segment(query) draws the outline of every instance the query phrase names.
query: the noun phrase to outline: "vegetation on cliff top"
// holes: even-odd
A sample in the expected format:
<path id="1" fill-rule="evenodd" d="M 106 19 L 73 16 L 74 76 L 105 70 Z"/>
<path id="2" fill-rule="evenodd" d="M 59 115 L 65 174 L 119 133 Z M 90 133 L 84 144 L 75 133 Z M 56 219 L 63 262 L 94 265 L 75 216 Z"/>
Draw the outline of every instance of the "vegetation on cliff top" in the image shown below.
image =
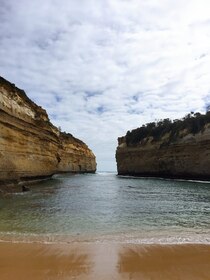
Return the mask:
<path id="1" fill-rule="evenodd" d="M 172 120 L 168 119 L 164 119 L 157 122 L 153 122 L 149 123 L 131 131 L 128 131 L 125 137 L 126 143 L 128 146 L 135 145 L 140 142 L 145 138 L 152 137 L 154 141 L 159 141 L 167 132 L 169 136 L 168 138 L 168 142 L 172 142 L 182 135 L 179 133 L 184 130 L 188 133 L 192 133 L 194 135 L 198 133 L 203 131 L 206 124 L 210 123 L 210 110 L 206 114 L 196 113 L 191 112 L 191 113 L 187 115 L 182 119 L 178 119 Z"/>

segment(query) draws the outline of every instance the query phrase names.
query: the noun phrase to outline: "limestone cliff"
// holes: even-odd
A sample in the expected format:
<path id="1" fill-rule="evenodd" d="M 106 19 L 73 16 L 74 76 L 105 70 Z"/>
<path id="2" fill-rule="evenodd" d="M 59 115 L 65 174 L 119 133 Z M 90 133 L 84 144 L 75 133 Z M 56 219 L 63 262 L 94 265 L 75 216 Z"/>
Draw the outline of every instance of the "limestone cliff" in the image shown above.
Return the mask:
<path id="1" fill-rule="evenodd" d="M 127 135 L 118 139 L 118 145 L 116 153 L 117 167 L 119 175 L 131 175 L 142 176 L 161 177 L 174 178 L 193 179 L 210 180 L 210 121 L 209 123 L 210 111 L 207 116 L 199 114 L 199 123 L 195 117 L 190 117 L 186 121 L 187 125 L 192 124 L 192 129 L 183 128 L 183 122 L 177 119 L 175 124 L 171 124 L 168 130 L 161 134 L 161 136 L 155 139 L 153 131 L 156 129 L 156 134 L 158 129 L 155 123 L 150 123 L 150 135 L 145 136 L 137 135 L 141 140 L 134 143 L 128 141 L 132 131 L 127 133 Z M 180 128 L 175 134 L 173 130 L 175 126 Z M 141 132 L 146 131 L 145 126 L 141 130 Z M 134 134 L 140 131 L 133 131 Z M 195 128 L 195 123 L 199 129 Z M 195 129 L 194 133 L 190 132 Z"/>
<path id="2" fill-rule="evenodd" d="M 41 178 L 47 177 L 59 172 L 95 172 L 96 168 L 95 156 L 85 143 L 69 134 L 61 133 L 58 128 L 52 125 L 45 110 L 33 102 L 28 98 L 23 90 L 18 89 L 15 85 L 0 77 L 0 184 L 19 182 L 25 180 Z"/>

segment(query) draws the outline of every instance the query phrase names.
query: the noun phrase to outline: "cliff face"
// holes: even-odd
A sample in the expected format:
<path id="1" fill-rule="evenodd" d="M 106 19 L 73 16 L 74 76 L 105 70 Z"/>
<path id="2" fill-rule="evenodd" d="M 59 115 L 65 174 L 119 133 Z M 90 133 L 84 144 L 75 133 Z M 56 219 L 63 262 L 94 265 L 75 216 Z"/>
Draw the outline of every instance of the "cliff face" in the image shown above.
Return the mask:
<path id="1" fill-rule="evenodd" d="M 0 77 L 0 184 L 18 182 L 24 180 L 48 177 L 59 172 L 95 172 L 96 168 L 95 156 L 85 143 L 74 137 L 70 134 L 62 133 L 54 126 L 50 122 L 46 111 L 34 103 L 26 96 L 25 92 L 19 89 L 13 84 Z"/>
<path id="2" fill-rule="evenodd" d="M 125 136 L 118 139 L 118 145 L 116 153 L 117 166 L 119 175 L 131 175 L 174 178 L 210 180 L 210 124 L 208 124 L 198 133 L 194 134 L 194 135 L 185 131 L 181 131 L 180 135 L 174 142 L 168 142 L 169 134 L 165 134 L 162 138 L 156 141 L 151 137 L 144 139 L 136 145 L 127 145 Z"/>

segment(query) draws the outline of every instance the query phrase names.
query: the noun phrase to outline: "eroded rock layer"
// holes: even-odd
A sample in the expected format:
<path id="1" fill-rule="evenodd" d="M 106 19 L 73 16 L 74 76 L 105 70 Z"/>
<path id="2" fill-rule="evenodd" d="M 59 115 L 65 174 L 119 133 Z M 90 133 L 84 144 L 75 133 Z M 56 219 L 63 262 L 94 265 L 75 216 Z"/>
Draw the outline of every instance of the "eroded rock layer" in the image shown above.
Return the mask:
<path id="1" fill-rule="evenodd" d="M 44 178 L 59 172 L 95 172 L 96 168 L 96 163 L 95 156 L 85 143 L 69 134 L 61 133 L 58 128 L 52 125 L 45 110 L 38 106 L 28 98 L 23 90 L 18 89 L 15 85 L 0 77 L 0 184 L 11 183 L 32 179 Z"/>
<path id="2" fill-rule="evenodd" d="M 119 175 L 128 175 L 152 177 L 180 178 L 187 179 L 193 179 L 210 180 L 210 124 L 206 124 L 202 130 L 195 134 L 190 133 L 184 130 L 180 132 L 175 141 L 170 141 L 169 133 L 165 134 L 163 137 L 156 141 L 151 137 L 145 138 L 137 144 L 133 145 L 129 145 L 126 141 L 126 136 L 118 138 L 118 145 L 116 153 L 117 167 Z"/>

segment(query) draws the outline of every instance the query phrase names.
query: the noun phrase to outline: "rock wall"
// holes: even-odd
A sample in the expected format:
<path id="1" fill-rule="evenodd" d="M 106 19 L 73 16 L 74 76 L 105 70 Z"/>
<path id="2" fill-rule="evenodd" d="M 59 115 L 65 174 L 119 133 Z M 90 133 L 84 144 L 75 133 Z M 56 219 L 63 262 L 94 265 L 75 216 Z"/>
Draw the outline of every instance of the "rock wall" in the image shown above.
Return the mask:
<path id="1" fill-rule="evenodd" d="M 116 153 L 117 167 L 119 175 L 127 175 L 142 176 L 159 177 L 174 178 L 193 179 L 210 180 L 210 124 L 205 126 L 203 131 L 196 134 L 182 133 L 182 137 L 179 137 L 175 142 L 165 145 L 167 139 L 167 135 L 162 139 L 156 142 L 149 138 L 134 146 L 127 146 L 125 137 L 118 138 L 118 145 Z"/>
<path id="2" fill-rule="evenodd" d="M 13 183 L 25 180 L 40 179 L 47 177 L 59 172 L 95 172 L 96 168 L 96 163 L 95 156 L 85 143 L 74 137 L 70 134 L 62 133 L 54 126 L 50 122 L 47 114 L 45 110 L 38 106 L 28 98 L 23 90 L 18 89 L 15 85 L 0 77 L 0 185 L 7 183 Z"/>

